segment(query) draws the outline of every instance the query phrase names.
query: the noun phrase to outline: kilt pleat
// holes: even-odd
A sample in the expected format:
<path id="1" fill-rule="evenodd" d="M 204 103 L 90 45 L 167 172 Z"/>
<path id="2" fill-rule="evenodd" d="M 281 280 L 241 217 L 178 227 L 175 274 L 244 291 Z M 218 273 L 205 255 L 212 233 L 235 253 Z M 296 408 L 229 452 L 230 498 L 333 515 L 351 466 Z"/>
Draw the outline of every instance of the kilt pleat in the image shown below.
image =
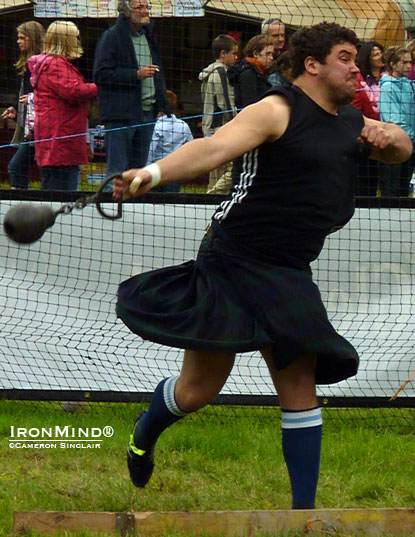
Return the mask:
<path id="1" fill-rule="evenodd" d="M 309 271 L 277 266 L 241 256 L 236 250 L 209 231 L 203 240 L 196 260 L 136 275 L 121 283 L 118 294 L 117 314 L 132 331 L 144 338 L 163 345 L 192 350 L 242 352 L 252 351 L 271 346 L 276 367 L 281 370 L 301 355 L 317 354 L 316 383 L 323 384 L 338 382 L 357 373 L 359 359 L 356 351 L 350 343 L 337 333 L 329 320 L 318 289 Z"/>

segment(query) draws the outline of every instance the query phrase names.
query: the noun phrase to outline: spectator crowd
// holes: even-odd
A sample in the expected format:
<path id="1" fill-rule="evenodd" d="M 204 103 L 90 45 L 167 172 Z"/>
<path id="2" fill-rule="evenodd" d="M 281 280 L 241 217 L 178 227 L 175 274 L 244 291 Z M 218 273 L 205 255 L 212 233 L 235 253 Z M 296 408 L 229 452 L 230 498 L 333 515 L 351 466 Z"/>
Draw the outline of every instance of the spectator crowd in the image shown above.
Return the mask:
<path id="1" fill-rule="evenodd" d="M 20 53 L 15 65 L 19 81 L 18 101 L 3 112 L 2 118 L 15 120 L 15 129 L 11 143 L 18 147 L 8 166 L 10 184 L 12 189 L 28 189 L 31 165 L 35 162 L 39 168 L 42 190 L 78 190 L 80 180 L 80 166 L 88 163 L 91 157 L 86 135 L 88 131 L 88 104 L 98 98 L 99 122 L 104 125 L 106 176 L 131 168 L 140 168 L 166 155 L 192 139 L 193 134 L 185 121 L 177 117 L 178 101 L 176 93 L 167 89 L 161 58 L 147 0 L 118 0 L 119 15 L 115 24 L 103 33 L 96 47 L 93 69 L 93 82 L 86 82 L 75 64 L 83 53 L 79 30 L 73 22 L 55 20 L 46 30 L 39 22 L 29 21 L 17 26 L 17 43 Z M 285 24 L 280 19 L 271 17 L 261 23 L 261 33 L 252 37 L 241 50 L 240 44 L 232 35 L 220 34 L 212 42 L 212 62 L 200 72 L 203 137 L 211 136 L 243 108 L 253 103 L 272 87 L 288 87 L 293 81 Z M 356 60 L 359 70 L 356 94 L 353 103 L 366 117 L 397 124 L 415 141 L 415 40 L 404 46 L 385 48 L 380 42 L 361 42 Z M 356 196 L 408 196 L 415 165 L 415 155 L 402 164 L 382 164 L 363 155 L 357 167 Z M 210 172 L 207 193 L 230 193 L 240 167 L 236 160 Z M 180 185 L 174 185 L 171 191 L 179 191 Z"/>

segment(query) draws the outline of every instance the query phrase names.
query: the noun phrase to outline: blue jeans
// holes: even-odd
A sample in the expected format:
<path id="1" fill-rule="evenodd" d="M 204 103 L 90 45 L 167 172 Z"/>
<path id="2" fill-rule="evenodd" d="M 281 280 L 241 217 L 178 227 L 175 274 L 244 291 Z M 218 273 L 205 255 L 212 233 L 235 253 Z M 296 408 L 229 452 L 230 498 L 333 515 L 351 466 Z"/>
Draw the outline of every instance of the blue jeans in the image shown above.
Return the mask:
<path id="1" fill-rule="evenodd" d="M 8 170 L 10 178 L 11 187 L 27 189 L 29 180 L 28 175 L 30 168 L 34 161 L 35 149 L 33 144 L 26 143 L 19 146 L 16 152 L 13 156 L 8 165 Z"/>
<path id="2" fill-rule="evenodd" d="M 408 161 L 398 164 L 380 164 L 380 186 L 382 197 L 396 196 L 401 197 L 408 197 L 411 178 L 415 167 L 415 153 L 413 153 Z"/>
<path id="3" fill-rule="evenodd" d="M 161 187 L 157 187 L 152 189 L 152 192 L 156 192 L 175 193 L 179 193 L 181 187 L 180 183 L 172 183 Z"/>
<path id="4" fill-rule="evenodd" d="M 147 112 L 143 112 L 143 117 L 142 126 L 136 127 L 130 126 L 125 122 L 109 122 L 105 124 L 105 129 L 121 129 L 105 133 L 105 144 L 107 167 L 106 178 L 114 173 L 121 172 L 131 168 L 141 168 L 146 165 L 157 113 L 153 110 Z M 105 191 L 112 191 L 112 185 L 107 185 Z"/>
<path id="5" fill-rule="evenodd" d="M 42 166 L 40 168 L 42 179 L 42 183 L 41 190 L 61 190 L 74 191 L 78 190 L 80 171 L 79 166 Z"/>

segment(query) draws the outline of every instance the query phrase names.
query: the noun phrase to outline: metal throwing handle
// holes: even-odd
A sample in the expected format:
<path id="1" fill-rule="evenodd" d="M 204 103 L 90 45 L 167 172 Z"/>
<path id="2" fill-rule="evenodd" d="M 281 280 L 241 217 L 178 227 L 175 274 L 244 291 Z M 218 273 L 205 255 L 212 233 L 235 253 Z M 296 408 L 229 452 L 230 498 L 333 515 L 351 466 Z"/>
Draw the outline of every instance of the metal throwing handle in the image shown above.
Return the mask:
<path id="1" fill-rule="evenodd" d="M 120 200 L 117 204 L 117 214 L 111 215 L 106 213 L 101 206 L 102 201 L 101 198 L 105 188 L 109 182 L 117 178 L 122 178 L 122 172 L 118 172 L 113 174 L 107 178 L 103 181 L 101 183 L 94 197 L 95 206 L 97 210 L 101 216 L 107 219 L 112 220 L 120 219 L 122 216 L 122 203 Z"/>

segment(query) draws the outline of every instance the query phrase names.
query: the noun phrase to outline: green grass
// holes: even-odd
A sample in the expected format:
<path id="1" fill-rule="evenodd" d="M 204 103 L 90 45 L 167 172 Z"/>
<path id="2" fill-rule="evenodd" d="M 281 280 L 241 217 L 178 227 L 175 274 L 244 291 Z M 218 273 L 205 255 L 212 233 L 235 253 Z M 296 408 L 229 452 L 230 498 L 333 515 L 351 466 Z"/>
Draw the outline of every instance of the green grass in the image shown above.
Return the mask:
<path id="1" fill-rule="evenodd" d="M 89 405 L 87 411 L 63 412 L 59 403 L 42 403 L 0 401 L 0 537 L 6 537 L 11 533 L 13 510 L 104 511 L 220 510 L 290 509 L 290 486 L 281 450 L 279 412 L 244 409 L 244 417 L 236 417 L 232 410 L 221 408 L 178 423 L 161 437 L 156 454 L 156 470 L 150 483 L 144 490 L 137 490 L 130 484 L 125 462 L 125 448 L 131 426 L 140 407 L 133 404 Z M 411 507 L 415 504 L 415 490 L 413 472 L 415 460 L 414 443 L 415 435 L 394 430 L 379 430 L 367 424 L 376 423 L 376 411 L 359 412 L 349 425 L 326 419 L 324 429 L 322 461 L 317 503 L 318 508 Z M 75 427 L 97 427 L 112 426 L 115 432 L 113 437 L 104 439 L 101 450 L 77 449 L 9 449 L 10 425 L 37 428 L 69 425 Z M 357 411 L 344 410 L 343 414 L 356 415 Z M 363 420 L 364 414 L 371 417 L 371 421 Z M 326 418 L 333 410 L 324 410 Z"/>
<path id="2" fill-rule="evenodd" d="M 180 193 L 191 194 L 205 194 L 207 189 L 207 185 L 190 184 L 181 185 Z M 96 191 L 99 185 L 97 184 L 92 185 L 87 182 L 82 180 L 79 185 L 79 192 L 87 192 Z M 28 190 L 41 190 L 41 181 L 36 181 L 30 180 Z M 0 189 L 5 190 L 10 190 L 11 186 L 10 186 L 9 182 L 1 182 Z"/>
<path id="3" fill-rule="evenodd" d="M 93 191 L 97 190 L 98 186 L 96 185 L 92 186 L 87 183 L 88 182 L 82 181 L 81 180 L 79 187 L 79 191 Z M 29 181 L 28 191 L 29 190 L 40 190 L 41 188 L 41 182 L 40 180 L 38 181 Z M 6 182 L 2 182 L 0 188 L 0 189 L 5 190 L 10 190 L 11 186 L 9 182 L 8 181 Z"/>

